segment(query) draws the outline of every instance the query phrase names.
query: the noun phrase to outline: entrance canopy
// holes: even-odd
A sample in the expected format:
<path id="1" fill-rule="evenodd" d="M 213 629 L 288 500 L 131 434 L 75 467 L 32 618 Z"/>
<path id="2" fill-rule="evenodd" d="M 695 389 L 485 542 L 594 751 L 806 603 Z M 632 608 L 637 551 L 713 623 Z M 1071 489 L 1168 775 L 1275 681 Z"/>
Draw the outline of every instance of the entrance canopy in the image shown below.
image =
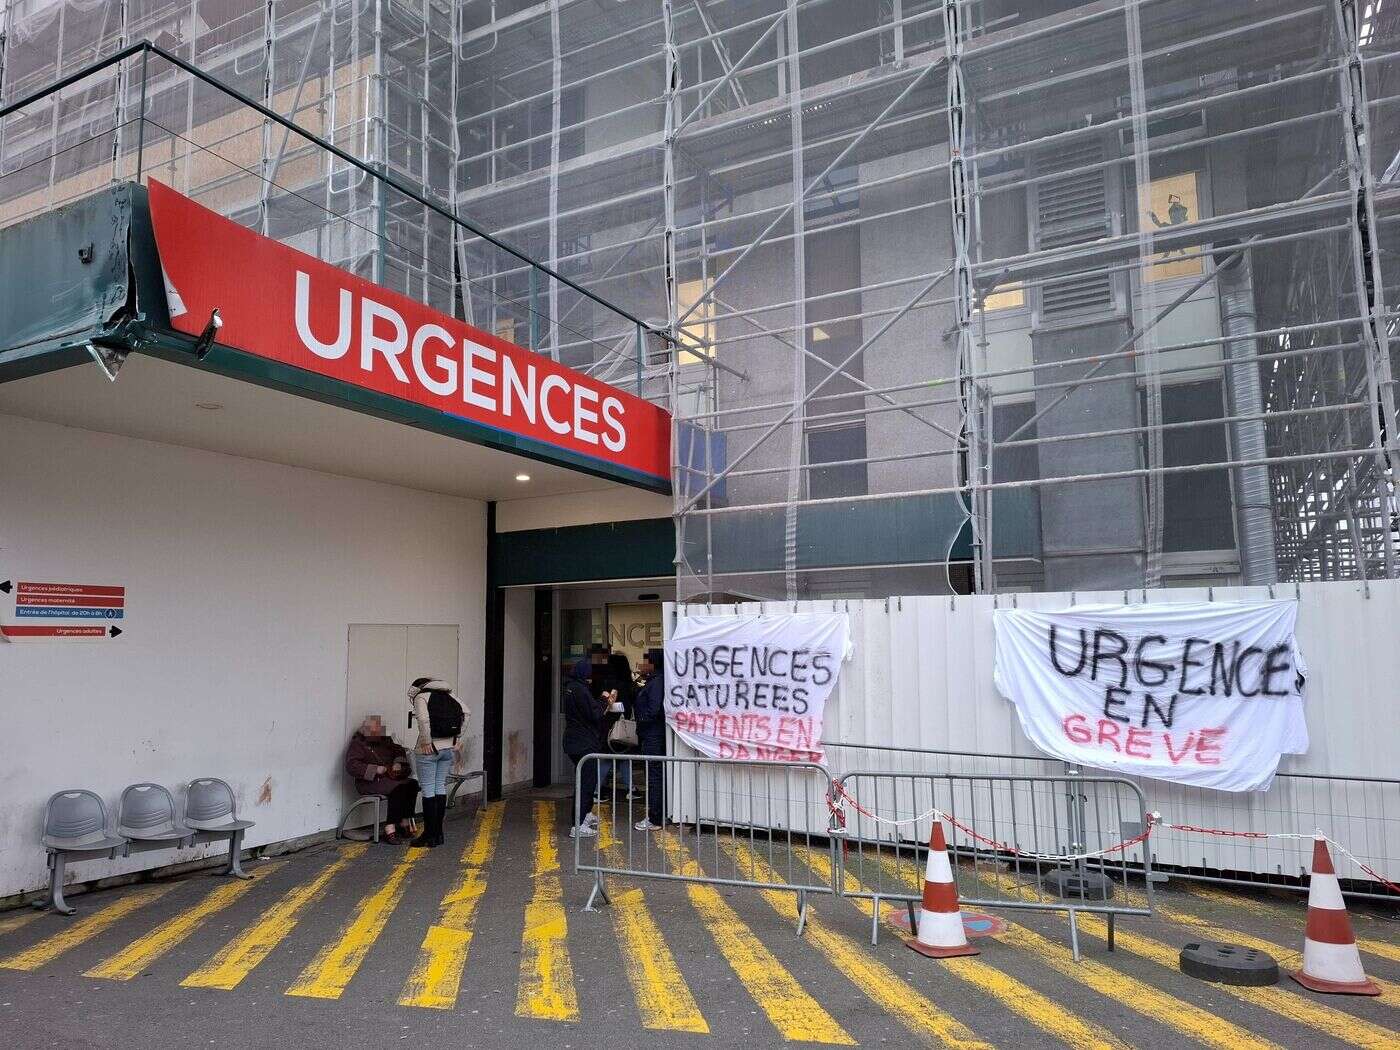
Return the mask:
<path id="1" fill-rule="evenodd" d="M 611 483 L 669 492 L 670 416 L 655 405 L 255 233 L 153 182 L 150 189 L 123 183 L 0 232 L 0 412 L 476 498 L 495 499 L 611 488 Z"/>

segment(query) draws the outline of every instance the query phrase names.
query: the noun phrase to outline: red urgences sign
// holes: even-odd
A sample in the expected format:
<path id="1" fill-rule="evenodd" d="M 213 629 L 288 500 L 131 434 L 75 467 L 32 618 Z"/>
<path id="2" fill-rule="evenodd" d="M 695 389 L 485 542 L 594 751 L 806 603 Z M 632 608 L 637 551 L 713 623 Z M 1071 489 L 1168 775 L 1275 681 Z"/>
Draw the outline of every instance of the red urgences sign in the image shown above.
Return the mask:
<path id="1" fill-rule="evenodd" d="M 670 414 L 652 404 L 254 232 L 199 205 L 154 180 L 149 185 L 150 210 L 175 330 L 199 336 L 217 307 L 223 326 L 216 338 L 220 344 L 621 468 L 651 480 L 670 480 Z"/>

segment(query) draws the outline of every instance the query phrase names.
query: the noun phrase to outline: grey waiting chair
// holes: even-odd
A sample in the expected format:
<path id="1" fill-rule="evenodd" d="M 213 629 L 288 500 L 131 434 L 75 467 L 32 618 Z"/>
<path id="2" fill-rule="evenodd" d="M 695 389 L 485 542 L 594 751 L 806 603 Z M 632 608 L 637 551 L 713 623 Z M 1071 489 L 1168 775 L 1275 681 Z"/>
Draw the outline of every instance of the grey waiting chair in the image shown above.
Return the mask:
<path id="1" fill-rule="evenodd" d="M 371 840 L 377 844 L 380 840 L 380 831 L 387 815 L 387 796 L 382 794 L 359 795 L 345 812 L 336 834 L 337 839 L 351 838 L 361 840 L 361 832 L 347 829 L 351 821 L 359 810 L 366 806 L 374 806 L 374 817 L 371 831 L 363 834 L 363 840 Z"/>
<path id="2" fill-rule="evenodd" d="M 56 793 L 47 801 L 42 838 L 50 874 L 48 900 L 36 902 L 36 907 L 50 906 L 59 913 L 71 916 L 76 910 L 67 904 L 63 896 L 66 863 L 70 860 L 83 860 L 103 857 L 112 860 L 126 852 L 127 840 L 107 834 L 107 814 L 101 798 L 91 791 L 75 789 Z"/>
<path id="3" fill-rule="evenodd" d="M 247 880 L 253 878 L 241 868 L 241 855 L 244 832 L 254 826 L 254 822 L 237 819 L 234 792 L 225 781 L 215 778 L 197 778 L 189 783 L 185 791 L 184 824 L 195 833 L 193 841 L 197 843 L 228 841 L 229 864 L 223 873 Z"/>
<path id="4" fill-rule="evenodd" d="M 122 793 L 116 832 L 128 840 L 127 853 L 147 851 L 172 847 L 181 848 L 192 843 L 195 831 L 178 822 L 174 799 L 164 786 L 151 783 L 129 785 Z"/>

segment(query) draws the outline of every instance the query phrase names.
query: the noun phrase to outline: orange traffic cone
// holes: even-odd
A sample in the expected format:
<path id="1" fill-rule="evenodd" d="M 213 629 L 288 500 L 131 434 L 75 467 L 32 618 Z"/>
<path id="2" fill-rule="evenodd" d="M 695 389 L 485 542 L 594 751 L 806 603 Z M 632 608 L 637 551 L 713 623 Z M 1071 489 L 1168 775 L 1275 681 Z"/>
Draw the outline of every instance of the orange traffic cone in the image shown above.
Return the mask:
<path id="1" fill-rule="evenodd" d="M 953 880 L 941 820 L 936 819 L 933 823 L 916 938 L 905 940 L 908 947 L 930 958 L 947 958 L 980 954 L 979 950 L 968 943 L 962 919 L 956 886 Z"/>
<path id="2" fill-rule="evenodd" d="M 1366 976 L 1329 852 L 1323 836 L 1318 833 L 1314 845 L 1302 971 L 1289 973 L 1293 979 L 1310 990 L 1327 993 L 1379 996 L 1381 991 L 1377 984 Z"/>

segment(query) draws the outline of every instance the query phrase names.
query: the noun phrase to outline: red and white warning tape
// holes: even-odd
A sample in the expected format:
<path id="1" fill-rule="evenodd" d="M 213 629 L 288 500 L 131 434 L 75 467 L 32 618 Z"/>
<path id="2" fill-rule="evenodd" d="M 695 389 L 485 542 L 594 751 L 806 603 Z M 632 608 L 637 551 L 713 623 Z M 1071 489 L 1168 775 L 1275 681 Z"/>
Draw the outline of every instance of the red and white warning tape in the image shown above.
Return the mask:
<path id="1" fill-rule="evenodd" d="M 848 804 L 862 815 L 878 824 L 897 826 L 937 819 L 946 821 L 972 839 L 1001 852 L 1030 859 L 1057 861 L 1072 861 L 1097 858 L 1124 851 L 1147 840 L 1156 827 L 1186 833 L 1250 839 L 1313 840 L 1320 836 L 1371 878 L 1395 894 L 1400 894 L 1400 886 L 1382 876 L 1358 858 L 1344 845 L 1319 831 L 1312 833 L 1283 833 L 1227 830 L 1172 823 L 1164 820 L 1159 812 L 1145 814 L 1143 831 L 1137 835 L 1101 849 L 1073 854 L 1050 854 L 1027 850 L 984 836 L 950 814 L 935 807 L 913 817 L 895 819 L 881 816 L 866 809 L 838 783 L 835 794 L 828 799 L 828 805 L 839 826 L 845 827 L 844 805 Z"/>

